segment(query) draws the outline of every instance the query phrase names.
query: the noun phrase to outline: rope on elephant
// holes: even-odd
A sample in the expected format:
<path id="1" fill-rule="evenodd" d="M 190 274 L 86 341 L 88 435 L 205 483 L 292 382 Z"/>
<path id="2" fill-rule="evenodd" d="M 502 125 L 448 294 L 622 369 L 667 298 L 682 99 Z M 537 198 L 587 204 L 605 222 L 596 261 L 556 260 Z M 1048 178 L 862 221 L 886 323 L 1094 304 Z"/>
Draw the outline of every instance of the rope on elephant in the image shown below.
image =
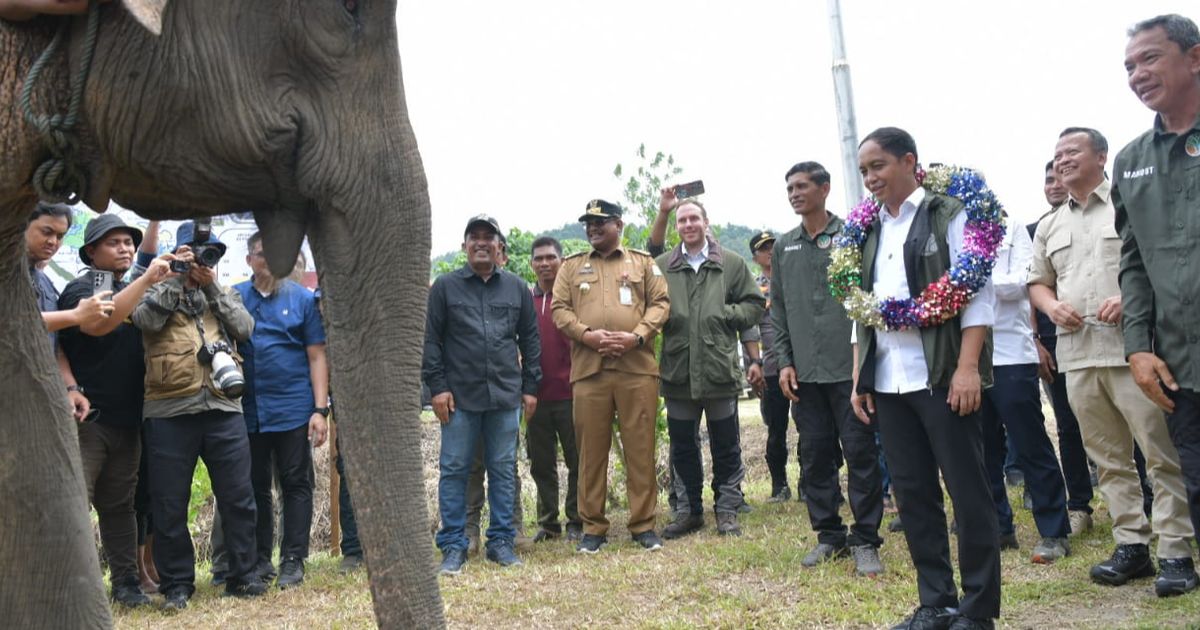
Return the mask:
<path id="1" fill-rule="evenodd" d="M 87 175 L 76 157 L 79 141 L 76 130 L 83 98 L 83 94 L 95 49 L 99 22 L 99 1 L 93 0 L 90 5 L 79 70 L 71 77 L 69 102 L 66 114 L 34 115 L 31 104 L 32 91 L 46 65 L 62 46 L 71 24 L 69 19 L 62 19 L 51 42 L 31 67 L 24 83 L 19 102 L 25 121 L 39 132 L 51 155 L 35 171 L 31 181 L 42 200 L 75 204 L 80 201 L 80 194 L 87 189 Z"/>

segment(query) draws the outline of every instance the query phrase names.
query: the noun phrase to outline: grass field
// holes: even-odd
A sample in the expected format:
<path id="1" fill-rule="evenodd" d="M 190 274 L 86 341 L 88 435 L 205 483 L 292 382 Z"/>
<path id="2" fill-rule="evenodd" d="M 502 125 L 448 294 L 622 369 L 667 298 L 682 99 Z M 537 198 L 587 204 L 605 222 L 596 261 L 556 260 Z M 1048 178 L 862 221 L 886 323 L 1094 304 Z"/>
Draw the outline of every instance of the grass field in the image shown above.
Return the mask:
<path id="1" fill-rule="evenodd" d="M 816 541 L 803 506 L 794 500 L 781 506 L 763 503 L 771 488 L 762 455 L 766 435 L 754 402 L 742 403 L 744 457 L 748 471 L 745 490 L 755 512 L 742 516 L 743 537 L 732 539 L 717 537 L 709 509 L 706 529 L 655 552 L 644 552 L 629 540 L 622 511 L 613 512 L 609 546 L 596 556 L 581 556 L 562 541 L 546 542 L 522 554 L 525 566 L 505 570 L 474 556 L 461 576 L 440 579 L 448 623 L 455 628 L 770 628 L 880 628 L 898 621 L 916 605 L 915 577 L 902 534 L 886 534 L 881 554 L 888 571 L 878 579 L 856 578 L 849 559 L 805 571 L 799 561 Z M 1017 529 L 1022 549 L 1003 553 L 1003 601 L 1000 628 L 1200 628 L 1200 593 L 1166 600 L 1154 597 L 1151 578 L 1120 588 L 1100 587 L 1087 580 L 1088 568 L 1111 553 L 1110 521 L 1102 506 L 1096 512 L 1096 529 L 1072 539 L 1073 555 L 1051 567 L 1032 565 L 1027 557 L 1038 538 L 1028 511 L 1017 509 Z M 170 616 L 155 610 L 115 611 L 118 628 L 238 628 L 313 627 L 356 628 L 374 625 L 365 571 L 343 576 L 337 572 L 339 559 L 322 553 L 309 559 L 307 580 L 302 588 L 247 601 L 224 598 L 203 580 L 188 610 Z M 530 520 L 534 515 L 534 485 L 530 482 L 523 484 L 525 511 Z M 1020 505 L 1019 491 L 1013 491 L 1013 505 Z M 427 439 L 436 439 L 436 430 L 426 430 Z M 202 566 L 197 576 L 208 577 Z M 792 483 L 797 471 L 791 463 Z"/>

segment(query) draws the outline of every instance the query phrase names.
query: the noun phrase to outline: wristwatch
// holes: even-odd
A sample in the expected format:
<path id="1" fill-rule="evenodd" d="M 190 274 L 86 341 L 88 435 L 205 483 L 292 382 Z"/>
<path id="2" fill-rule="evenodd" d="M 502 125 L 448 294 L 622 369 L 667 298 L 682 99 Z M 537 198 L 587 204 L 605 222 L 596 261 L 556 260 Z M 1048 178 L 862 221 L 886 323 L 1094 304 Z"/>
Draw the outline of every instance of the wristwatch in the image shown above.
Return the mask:
<path id="1" fill-rule="evenodd" d="M 751 360 L 752 363 L 760 367 L 763 367 L 764 363 L 763 359 L 759 358 L 756 358 Z"/>
<path id="2" fill-rule="evenodd" d="M 81 386 L 77 385 L 69 385 L 65 388 L 67 392 L 77 392 L 83 394 L 85 390 Z"/>
<path id="3" fill-rule="evenodd" d="M 332 410 L 328 407 L 314 407 L 313 412 L 316 413 L 321 414 L 323 417 L 328 418 Z"/>
<path id="4" fill-rule="evenodd" d="M 635 333 L 635 336 L 637 340 L 637 346 L 643 346 L 645 342 L 644 337 Z"/>

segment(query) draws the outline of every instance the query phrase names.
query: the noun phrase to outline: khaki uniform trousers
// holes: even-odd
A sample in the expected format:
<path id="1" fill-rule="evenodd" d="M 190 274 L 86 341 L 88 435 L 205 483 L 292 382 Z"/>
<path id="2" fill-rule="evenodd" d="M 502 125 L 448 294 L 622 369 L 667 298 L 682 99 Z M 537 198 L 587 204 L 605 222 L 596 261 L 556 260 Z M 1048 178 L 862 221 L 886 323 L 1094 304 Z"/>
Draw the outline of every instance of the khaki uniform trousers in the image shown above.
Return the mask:
<path id="1" fill-rule="evenodd" d="M 628 530 L 634 535 L 653 529 L 656 515 L 657 500 L 655 431 L 659 381 L 657 376 L 632 374 L 611 370 L 602 371 L 573 383 L 574 424 L 579 466 L 578 511 L 586 534 L 602 536 L 607 534 L 609 522 L 605 516 L 608 476 L 608 461 L 611 445 L 614 413 L 619 423 L 620 437 L 624 454 L 629 515 Z"/>
<path id="2" fill-rule="evenodd" d="M 1073 370 L 1066 373 L 1069 403 L 1078 419 L 1085 450 L 1098 467 L 1100 491 L 1106 499 L 1113 522 L 1113 533 L 1117 544 L 1148 544 L 1153 533 L 1158 535 L 1157 556 L 1164 559 L 1191 557 L 1190 540 L 1194 535 L 1177 451 L 1171 440 L 1163 414 L 1137 387 L 1127 367 L 1098 367 Z M 1151 524 L 1145 516 L 1140 482 L 1133 460 L 1134 440 L 1140 445 L 1154 492 Z"/>

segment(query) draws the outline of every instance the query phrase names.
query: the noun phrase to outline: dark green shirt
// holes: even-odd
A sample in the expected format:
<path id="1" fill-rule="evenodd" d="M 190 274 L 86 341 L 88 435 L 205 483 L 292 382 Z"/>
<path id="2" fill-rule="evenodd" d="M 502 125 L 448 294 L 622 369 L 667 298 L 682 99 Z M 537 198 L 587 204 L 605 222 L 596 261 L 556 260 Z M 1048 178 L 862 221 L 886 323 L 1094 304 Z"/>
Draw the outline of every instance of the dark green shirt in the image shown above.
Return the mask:
<path id="1" fill-rule="evenodd" d="M 1122 149 L 1114 164 L 1112 196 L 1117 230 L 1122 239 L 1120 274 L 1125 355 L 1152 351 L 1166 361 L 1180 387 L 1200 392 L 1200 271 L 1200 116 L 1184 134 L 1167 133 L 1156 116 L 1154 127 Z"/>
<path id="2" fill-rule="evenodd" d="M 830 383 L 852 380 L 852 347 L 850 343 L 852 323 L 842 306 L 830 293 L 827 276 L 833 240 L 842 228 L 843 220 L 830 212 L 828 225 L 814 240 L 801 225 L 779 238 L 773 248 L 771 290 L 772 302 L 770 314 L 776 332 L 774 348 L 779 368 L 794 366 L 798 381 L 809 383 Z"/>

